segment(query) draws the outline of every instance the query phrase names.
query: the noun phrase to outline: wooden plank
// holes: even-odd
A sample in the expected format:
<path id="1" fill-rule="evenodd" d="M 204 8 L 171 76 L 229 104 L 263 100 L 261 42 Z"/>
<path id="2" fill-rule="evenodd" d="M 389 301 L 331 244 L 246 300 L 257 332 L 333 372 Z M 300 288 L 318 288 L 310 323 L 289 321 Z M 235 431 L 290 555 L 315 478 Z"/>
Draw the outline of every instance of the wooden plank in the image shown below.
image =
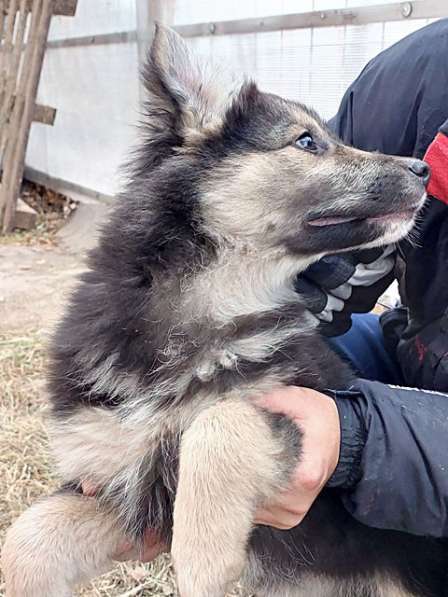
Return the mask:
<path id="1" fill-rule="evenodd" d="M 36 103 L 34 107 L 33 120 L 35 122 L 48 125 L 54 125 L 54 123 L 57 111 L 55 108 L 49 106 Z M 11 112 L 14 106 L 15 97 L 12 95 L 11 104 Z M 3 148 L 0 144 L 0 150 Z"/>
<path id="2" fill-rule="evenodd" d="M 402 20 L 444 17 L 448 16 L 448 3 L 444 0 L 417 0 L 410 2 L 399 2 L 341 9 L 336 9 L 272 16 L 260 18 L 252 18 L 215 22 L 206 22 L 173 27 L 184 37 L 196 37 L 200 36 L 241 34 L 307 28 L 319 28 L 331 26 L 356 25 L 361 25 L 378 22 L 398 21 Z"/>
<path id="3" fill-rule="evenodd" d="M 5 4 L 6 0 L 0 0 L 0 41 L 4 36 L 3 31 L 4 31 L 6 16 L 6 9 Z M 1 75 L 3 68 L 3 59 L 4 55 L 3 48 L 3 43 L 0 47 L 0 94 L 2 90 L 2 84 Z"/>
<path id="4" fill-rule="evenodd" d="M 77 0 L 54 0 L 53 15 L 64 16 L 74 16 L 76 12 L 77 4 Z"/>
<path id="5" fill-rule="evenodd" d="M 14 96 L 18 81 L 19 70 L 26 27 L 29 12 L 26 7 L 27 0 L 20 0 L 19 9 L 19 16 L 16 20 L 16 31 L 9 69 L 4 80 L 4 86 L 0 104 L 0 153 L 1 155 L 4 151 L 9 133 L 9 119 L 13 109 L 14 101 Z"/>
<path id="6" fill-rule="evenodd" d="M 15 211 L 13 227 L 24 230 L 30 230 L 35 228 L 37 221 L 38 213 L 33 208 L 27 205 L 20 197 L 17 202 L 17 206 Z"/>
<path id="7" fill-rule="evenodd" d="M 64 16 L 74 16 L 76 12 L 77 0 L 53 0 L 53 15 Z M 27 7 L 30 11 L 33 4 L 33 0 L 27 0 Z"/>
<path id="8" fill-rule="evenodd" d="M 55 108 L 48 106 L 40 104 L 35 104 L 34 108 L 33 121 L 52 126 L 54 123 L 57 111 Z"/>
<path id="9" fill-rule="evenodd" d="M 2 86 L 0 90 L 0 94 L 2 95 L 2 100 L 6 89 L 8 77 L 10 70 L 13 48 L 14 27 L 17 9 L 19 6 L 18 0 L 10 0 L 7 5 L 8 9 L 4 25 L 1 61 L 0 80 L 2 82 Z"/>

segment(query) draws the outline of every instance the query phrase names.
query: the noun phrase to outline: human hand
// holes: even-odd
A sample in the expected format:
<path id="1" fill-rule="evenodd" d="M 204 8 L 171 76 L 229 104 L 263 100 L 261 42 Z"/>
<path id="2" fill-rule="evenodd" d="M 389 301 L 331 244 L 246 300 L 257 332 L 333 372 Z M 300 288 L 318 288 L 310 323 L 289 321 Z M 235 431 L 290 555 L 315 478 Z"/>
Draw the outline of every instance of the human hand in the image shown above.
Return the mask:
<path id="1" fill-rule="evenodd" d="M 141 562 L 150 562 L 162 553 L 168 551 L 168 546 L 163 543 L 157 533 L 149 528 L 145 533 L 142 545 L 138 547 L 128 540 L 124 539 L 119 545 L 116 553 L 112 556 L 114 560 L 118 561 L 137 560 Z M 94 498 L 98 491 L 98 487 L 89 482 L 82 482 L 82 486 L 83 495 Z"/>
<path id="2" fill-rule="evenodd" d="M 286 415 L 294 421 L 302 432 L 302 452 L 300 461 L 293 474 L 288 488 L 277 495 L 274 500 L 257 511 L 255 523 L 286 530 L 295 527 L 303 520 L 314 501 L 333 473 L 338 462 L 340 446 L 340 432 L 339 415 L 335 402 L 329 397 L 315 390 L 299 387 L 285 387 L 255 400 L 257 405 L 271 412 Z"/>
<path id="3" fill-rule="evenodd" d="M 351 314 L 370 311 L 374 306 L 378 298 L 390 284 L 394 277 L 394 268 L 396 260 L 396 251 L 394 245 L 385 247 L 361 250 L 348 253 L 329 255 L 312 264 L 296 278 L 295 288 L 308 310 L 320 320 L 320 331 L 326 336 L 333 337 L 344 333 L 351 327 Z"/>

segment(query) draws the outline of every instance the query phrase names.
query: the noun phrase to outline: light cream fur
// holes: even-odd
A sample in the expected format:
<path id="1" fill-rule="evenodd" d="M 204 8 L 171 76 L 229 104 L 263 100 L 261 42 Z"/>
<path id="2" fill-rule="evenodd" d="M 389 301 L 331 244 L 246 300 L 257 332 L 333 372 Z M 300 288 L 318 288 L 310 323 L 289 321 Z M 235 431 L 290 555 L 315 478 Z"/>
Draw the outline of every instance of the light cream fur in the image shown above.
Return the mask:
<path id="1" fill-rule="evenodd" d="M 75 585 L 107 571 L 113 564 L 112 555 L 116 553 L 120 544 L 124 539 L 123 533 L 112 516 L 100 511 L 96 499 L 75 495 L 68 495 L 61 493 L 49 497 L 35 504 L 20 517 L 8 532 L 2 553 L 2 567 L 6 582 L 6 597 L 69 597 Z"/>
<path id="2" fill-rule="evenodd" d="M 236 317 L 247 315 L 253 315 L 277 308 L 289 303 L 299 303 L 300 298 L 293 288 L 293 281 L 298 272 L 303 271 L 314 259 L 300 258 L 286 255 L 283 251 L 270 249 L 265 252 L 251 252 L 250 246 L 231 247 L 222 247 L 217 262 L 198 273 L 184 290 L 183 312 L 187 318 L 195 319 L 208 318 L 216 324 L 226 325 Z"/>
<path id="3" fill-rule="evenodd" d="M 283 448 L 273 437 L 269 426 L 261 413 L 250 404 L 236 400 L 227 400 L 201 413 L 183 436 L 181 446 L 179 478 L 174 511 L 174 533 L 172 549 L 180 595 L 184 597 L 222 597 L 230 583 L 238 579 L 246 562 L 246 548 L 255 510 L 281 483 L 284 473 L 279 465 Z"/>

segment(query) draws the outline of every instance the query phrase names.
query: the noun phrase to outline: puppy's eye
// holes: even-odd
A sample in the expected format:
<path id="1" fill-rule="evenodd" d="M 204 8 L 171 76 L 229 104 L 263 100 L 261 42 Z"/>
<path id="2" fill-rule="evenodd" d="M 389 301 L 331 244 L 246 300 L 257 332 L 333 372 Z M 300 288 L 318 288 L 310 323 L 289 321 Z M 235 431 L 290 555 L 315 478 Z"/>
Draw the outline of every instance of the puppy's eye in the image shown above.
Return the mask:
<path id="1" fill-rule="evenodd" d="M 310 133 L 306 132 L 296 139 L 295 144 L 298 148 L 312 152 L 318 151 L 318 147 Z"/>

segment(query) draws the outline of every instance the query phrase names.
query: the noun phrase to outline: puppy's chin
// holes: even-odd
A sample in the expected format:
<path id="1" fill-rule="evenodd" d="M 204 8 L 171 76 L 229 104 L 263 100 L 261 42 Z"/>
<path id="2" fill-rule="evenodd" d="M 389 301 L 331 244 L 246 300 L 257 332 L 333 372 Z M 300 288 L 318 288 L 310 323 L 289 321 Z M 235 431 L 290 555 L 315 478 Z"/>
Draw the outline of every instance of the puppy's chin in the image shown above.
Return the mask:
<path id="1" fill-rule="evenodd" d="M 395 243 L 405 238 L 410 233 L 413 228 L 415 223 L 413 219 L 406 222 L 397 222 L 384 226 L 385 229 L 383 233 L 379 238 L 377 244 L 383 245 L 384 244 L 390 244 Z"/>
<path id="2" fill-rule="evenodd" d="M 389 221 L 379 222 L 374 224 L 378 229 L 378 238 L 374 241 L 365 246 L 367 248 L 386 245 L 396 243 L 402 240 L 408 236 L 414 227 L 416 218 L 418 212 L 414 212 L 414 214 L 408 218 L 398 219 L 391 218 Z"/>
<path id="3" fill-rule="evenodd" d="M 392 214 L 389 217 L 377 219 L 373 224 L 378 230 L 378 238 L 374 241 L 369 243 L 366 248 L 396 243 L 406 238 L 414 227 L 417 217 L 424 205 L 426 200 L 426 193 L 424 193 L 418 204 L 409 211 L 407 217 L 396 217 L 400 215 Z"/>

